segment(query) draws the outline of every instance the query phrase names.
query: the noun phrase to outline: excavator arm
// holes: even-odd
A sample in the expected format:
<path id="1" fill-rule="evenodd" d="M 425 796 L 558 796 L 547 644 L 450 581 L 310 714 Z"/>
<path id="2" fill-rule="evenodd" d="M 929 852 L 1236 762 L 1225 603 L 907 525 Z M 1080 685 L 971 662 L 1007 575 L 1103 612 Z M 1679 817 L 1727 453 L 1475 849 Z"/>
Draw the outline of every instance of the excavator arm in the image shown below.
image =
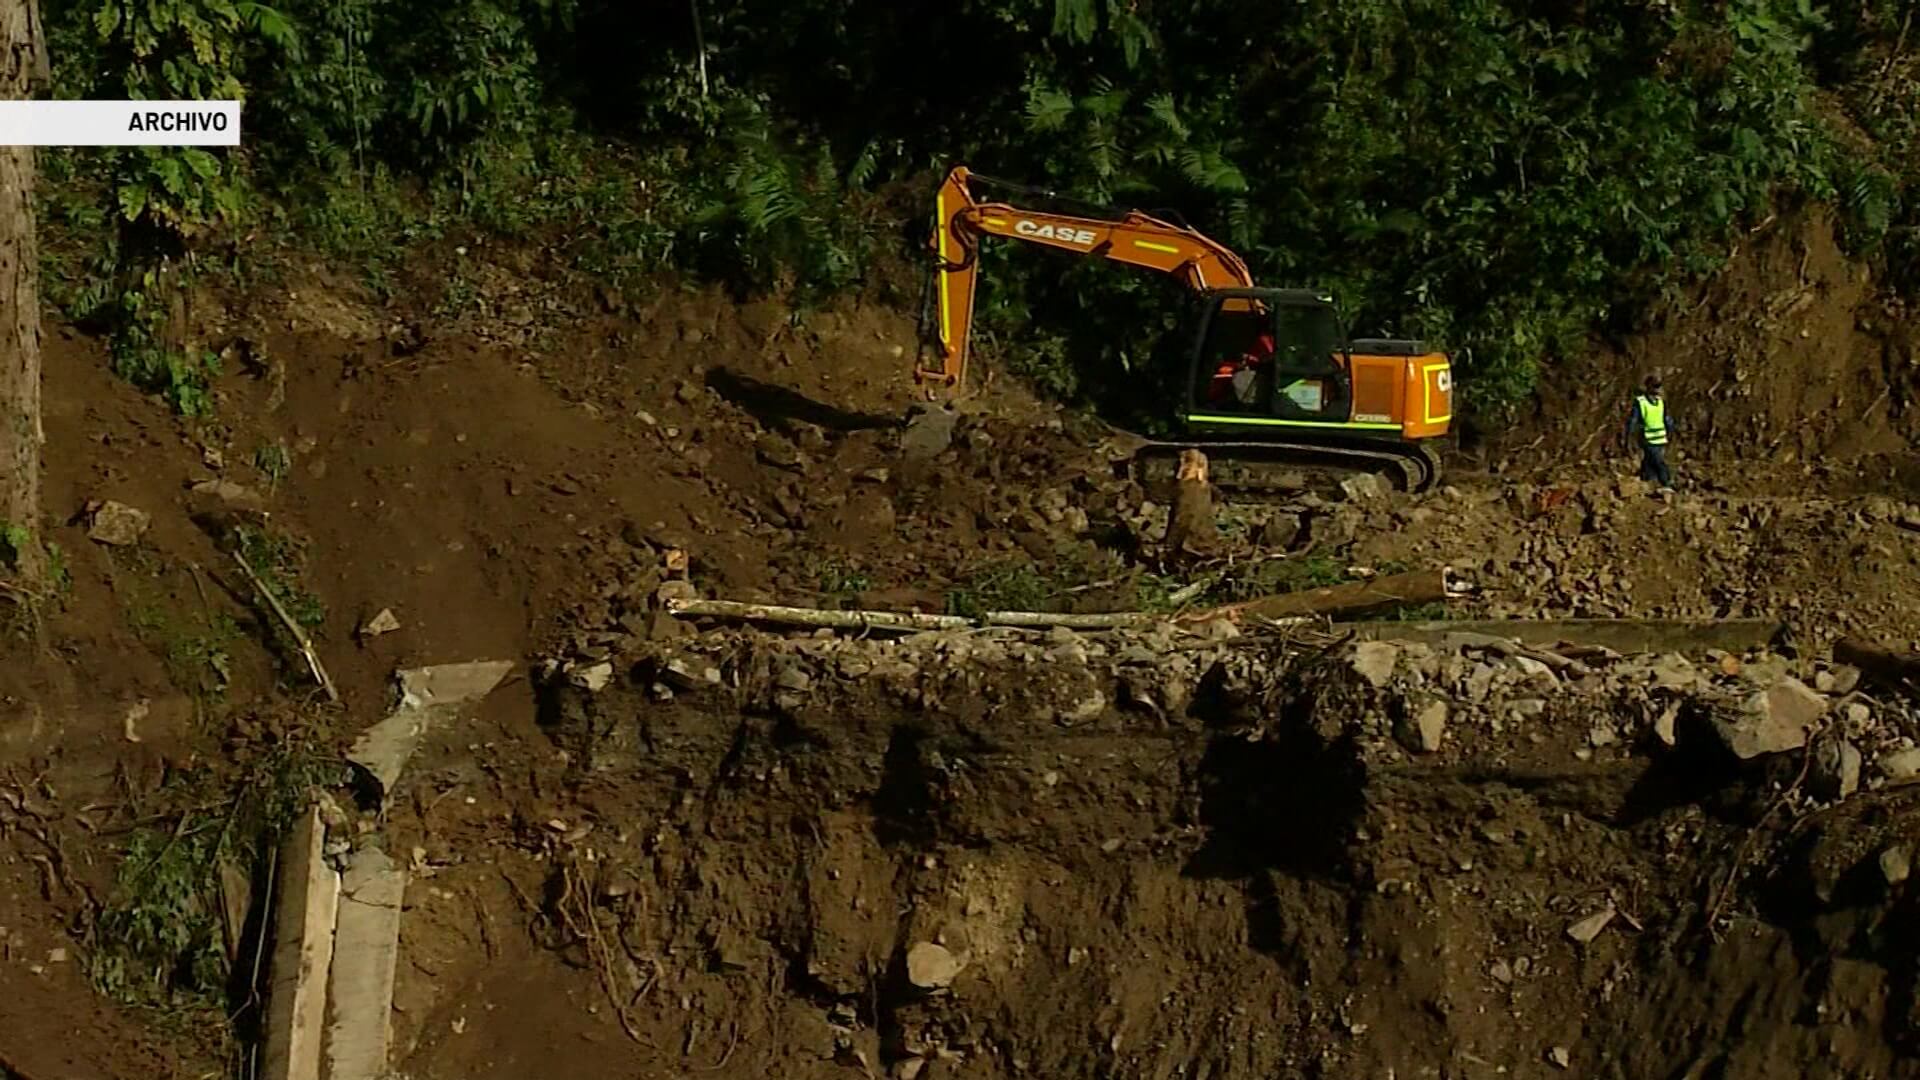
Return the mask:
<path id="1" fill-rule="evenodd" d="M 1196 231 L 1132 209 L 1113 219 L 1028 210 L 1003 202 L 978 202 L 972 192 L 972 174 L 962 165 L 950 171 L 936 195 L 936 226 L 931 245 L 935 255 L 935 295 L 930 300 L 935 365 L 919 364 L 918 376 L 957 388 L 963 382 L 970 349 L 970 337 L 978 279 L 978 245 L 982 236 L 998 236 L 1172 274 L 1196 291 L 1254 285 L 1250 270 L 1236 253 Z"/>

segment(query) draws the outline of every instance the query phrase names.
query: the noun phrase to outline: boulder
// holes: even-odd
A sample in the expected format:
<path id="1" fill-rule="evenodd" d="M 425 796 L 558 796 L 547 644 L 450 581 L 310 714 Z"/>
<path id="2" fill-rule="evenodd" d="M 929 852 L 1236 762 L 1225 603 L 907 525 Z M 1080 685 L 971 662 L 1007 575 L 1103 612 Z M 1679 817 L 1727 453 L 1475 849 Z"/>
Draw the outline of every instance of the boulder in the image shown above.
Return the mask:
<path id="1" fill-rule="evenodd" d="M 1727 748 L 1742 760 L 1798 749 L 1805 745 L 1810 729 L 1822 718 L 1827 706 L 1826 700 L 1797 679 L 1789 676 L 1780 678 L 1767 688 L 1753 694 L 1742 702 L 1736 714 L 1716 719 L 1714 727 Z"/>
<path id="2" fill-rule="evenodd" d="M 150 525 L 150 517 L 146 512 L 119 502 L 109 500 L 92 509 L 88 535 L 91 540 L 111 546 L 132 546 L 138 543 Z"/>
<path id="3" fill-rule="evenodd" d="M 1895 845 L 1884 850 L 1878 858 L 1878 863 L 1884 877 L 1889 885 L 1898 885 L 1907 879 L 1911 872 L 1911 859 L 1907 848 L 1902 845 Z"/>
<path id="4" fill-rule="evenodd" d="M 1433 699 L 1410 711 L 1399 731 L 1399 736 L 1403 744 L 1410 750 L 1421 753 L 1435 753 L 1443 747 L 1449 714 L 1449 710 L 1445 700 Z"/>
<path id="5" fill-rule="evenodd" d="M 1920 775 L 1920 748 L 1896 751 L 1882 756 L 1878 762 L 1879 769 L 1885 775 L 1889 782 L 1898 783 L 1910 782 Z"/>
<path id="6" fill-rule="evenodd" d="M 1361 643 L 1356 647 L 1352 664 L 1353 670 L 1375 688 L 1384 687 L 1391 678 L 1399 659 L 1400 651 L 1399 646 L 1386 642 L 1371 641 Z"/>
<path id="7" fill-rule="evenodd" d="M 1357 503 L 1372 502 L 1386 498 L 1388 491 L 1387 485 L 1378 475 L 1370 473 L 1362 473 L 1343 480 L 1340 485 L 1342 491 L 1348 501 Z"/>
<path id="8" fill-rule="evenodd" d="M 1290 513 L 1280 513 L 1268 519 L 1260 528 L 1258 534 L 1258 542 L 1261 547 L 1274 550 L 1285 550 L 1291 547 L 1302 532 L 1303 524 L 1299 515 Z"/>
<path id="9" fill-rule="evenodd" d="M 1812 778 L 1815 792 L 1823 799 L 1840 799 L 1853 795 L 1859 788 L 1862 763 L 1861 751 L 1852 743 L 1843 739 L 1826 738 L 1818 746 L 1814 755 Z"/>
<path id="10" fill-rule="evenodd" d="M 907 978 L 914 986 L 926 990 L 942 989 L 950 986 L 964 966 L 962 962 L 943 946 L 930 942 L 920 942 L 910 947 L 906 959 Z"/>

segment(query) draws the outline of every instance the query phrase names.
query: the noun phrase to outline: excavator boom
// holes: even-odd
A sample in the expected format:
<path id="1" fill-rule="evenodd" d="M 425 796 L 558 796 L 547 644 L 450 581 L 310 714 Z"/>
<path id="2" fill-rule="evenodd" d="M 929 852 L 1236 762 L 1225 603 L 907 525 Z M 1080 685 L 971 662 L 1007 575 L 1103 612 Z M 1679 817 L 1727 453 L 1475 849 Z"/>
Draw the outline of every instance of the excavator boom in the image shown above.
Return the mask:
<path id="1" fill-rule="evenodd" d="M 1007 203 L 975 201 L 971 187 L 974 176 L 962 165 L 951 169 L 936 197 L 935 250 L 937 367 L 921 366 L 919 376 L 957 388 L 965 379 L 978 277 L 978 238 L 982 235 L 999 236 L 1175 275 L 1194 291 L 1253 286 L 1251 271 L 1236 253 L 1198 232 L 1131 209 L 1115 219 L 1026 210 Z"/>

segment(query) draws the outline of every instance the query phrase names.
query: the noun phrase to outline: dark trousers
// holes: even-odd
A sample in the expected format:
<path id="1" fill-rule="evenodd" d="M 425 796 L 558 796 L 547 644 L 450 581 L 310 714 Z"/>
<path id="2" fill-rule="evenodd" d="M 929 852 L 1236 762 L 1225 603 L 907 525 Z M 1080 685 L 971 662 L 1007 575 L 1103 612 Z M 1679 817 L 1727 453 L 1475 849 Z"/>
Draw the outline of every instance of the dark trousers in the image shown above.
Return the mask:
<path id="1" fill-rule="evenodd" d="M 1666 445 L 1642 445 L 1643 456 L 1639 475 L 1642 480 L 1657 483 L 1663 488 L 1673 488 L 1671 471 L 1665 456 Z"/>

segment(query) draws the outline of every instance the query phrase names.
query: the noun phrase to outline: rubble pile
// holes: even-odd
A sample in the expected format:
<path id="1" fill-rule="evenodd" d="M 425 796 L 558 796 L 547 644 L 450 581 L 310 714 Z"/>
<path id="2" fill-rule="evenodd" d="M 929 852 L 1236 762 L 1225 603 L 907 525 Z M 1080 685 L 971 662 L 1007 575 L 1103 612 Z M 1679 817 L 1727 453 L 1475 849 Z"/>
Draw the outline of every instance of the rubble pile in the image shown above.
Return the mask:
<path id="1" fill-rule="evenodd" d="M 1833 798 L 1911 780 L 1920 774 L 1920 752 L 1911 733 L 1920 729 L 1920 710 L 1906 697 L 1869 693 L 1855 668 L 1818 661 L 1798 661 L 1759 650 L 1743 657 L 1713 650 L 1696 660 L 1680 654 L 1624 656 L 1602 648 L 1538 649 L 1478 634 L 1449 634 L 1438 647 L 1418 642 L 1367 641 L 1350 648 L 1342 669 L 1322 681 L 1318 709 L 1346 716 L 1375 755 L 1451 753 L 1495 761 L 1542 742 L 1571 746 L 1578 760 L 1658 753 L 1688 740 L 1713 740 L 1739 761 L 1814 747 L 1815 788 Z"/>
<path id="2" fill-rule="evenodd" d="M 1729 867 L 1789 864 L 1794 821 L 1898 800 L 1920 770 L 1915 707 L 1844 666 L 1768 652 L 1624 655 L 1594 646 L 1534 646 L 1469 631 L 1356 641 L 1324 630 L 1165 626 L 1104 632 L 993 630 L 923 632 L 895 637 L 692 629 L 542 666 L 543 722 L 583 777 L 582 806 L 554 810 L 563 820 L 598 820 L 599 859 L 671 900 L 649 932 L 693 957 L 681 985 L 750 996 L 780 972 L 806 971 L 823 1027 L 817 1041 L 781 1051 L 863 1060 L 896 1076 L 960 1065 L 1003 1078 L 1070 1069 L 1060 1031 L 1082 1032 L 1120 1072 L 1150 1076 L 1198 1059 L 1222 1075 L 1413 1075 L 1461 1052 L 1522 1072 L 1543 1062 L 1581 1074 L 1661 1075 L 1712 1026 L 1638 1011 L 1656 993 L 1681 1017 L 1709 1012 L 1726 996 L 1704 991 L 1784 976 L 1737 949 L 1713 954 L 1705 983 L 1683 944 L 1733 917 L 1792 957 L 1792 932 L 1766 925 L 1753 889 Z M 1799 880 L 1828 898 L 1862 866 L 1885 891 L 1910 874 L 1911 837 L 1855 831 L 1825 845 Z M 1797 1028 L 1799 997 L 1757 1005 L 1751 1021 L 1793 1031 L 1796 1056 L 1826 1052 L 1825 1029 Z M 1883 1042 L 1863 1038 L 1842 1056 L 1861 1070 L 1880 1066 Z M 1790 963 L 1787 978 L 1821 979 L 1816 957 Z M 1888 994 L 1911 981 L 1890 969 L 1872 984 Z M 1444 965 L 1409 967 L 1405 958 L 1445 953 Z M 1782 803 L 1766 842 L 1748 842 Z"/>
<path id="3" fill-rule="evenodd" d="M 1322 632 L 1250 633 L 1225 623 L 1191 628 L 1169 624 L 1088 634 L 1068 629 L 939 631 L 866 639 L 825 632 L 784 637 L 745 630 L 626 639 L 617 656 L 603 644 L 541 666 L 546 676 L 593 694 L 619 679 L 662 705 L 686 694 L 726 692 L 744 709 L 798 710 L 838 686 L 911 708 L 930 711 L 960 703 L 1018 725 L 1120 731 L 1145 727 L 1217 724 L 1225 714 L 1250 727 L 1273 729 L 1281 720 L 1260 712 L 1287 694 L 1305 696 L 1322 737 L 1353 736 L 1369 757 L 1431 756 L 1497 761 L 1545 744 L 1568 747 L 1579 761 L 1657 753 L 1687 740 L 1712 739 L 1740 761 L 1803 749 L 1820 738 L 1820 772 L 1843 772 L 1842 795 L 1920 777 L 1920 709 L 1903 697 L 1871 693 L 1855 668 L 1767 652 L 1622 655 L 1598 646 L 1538 647 L 1476 633 L 1448 633 L 1438 642 L 1374 640 L 1343 644 L 1300 669 L 1294 658 L 1332 640 Z M 1213 705 L 1195 705 L 1195 692 L 1204 680 Z M 1222 710 L 1217 715 L 1189 716 L 1197 708 Z"/>
<path id="4" fill-rule="evenodd" d="M 1358 563 L 1398 560 L 1420 565 L 1445 564 L 1474 579 L 1484 599 L 1473 612 L 1493 617 L 1784 618 L 1810 647 L 1847 633 L 1907 641 L 1917 625 L 1910 597 L 1920 594 L 1920 564 L 1914 550 L 1920 507 L 1882 497 L 1786 499 L 1691 491 L 1661 495 L 1634 479 L 1597 479 L 1545 487 L 1513 483 L 1442 490 L 1386 503 L 1342 503 L 1319 531 L 1324 543 L 1344 546 Z"/>

